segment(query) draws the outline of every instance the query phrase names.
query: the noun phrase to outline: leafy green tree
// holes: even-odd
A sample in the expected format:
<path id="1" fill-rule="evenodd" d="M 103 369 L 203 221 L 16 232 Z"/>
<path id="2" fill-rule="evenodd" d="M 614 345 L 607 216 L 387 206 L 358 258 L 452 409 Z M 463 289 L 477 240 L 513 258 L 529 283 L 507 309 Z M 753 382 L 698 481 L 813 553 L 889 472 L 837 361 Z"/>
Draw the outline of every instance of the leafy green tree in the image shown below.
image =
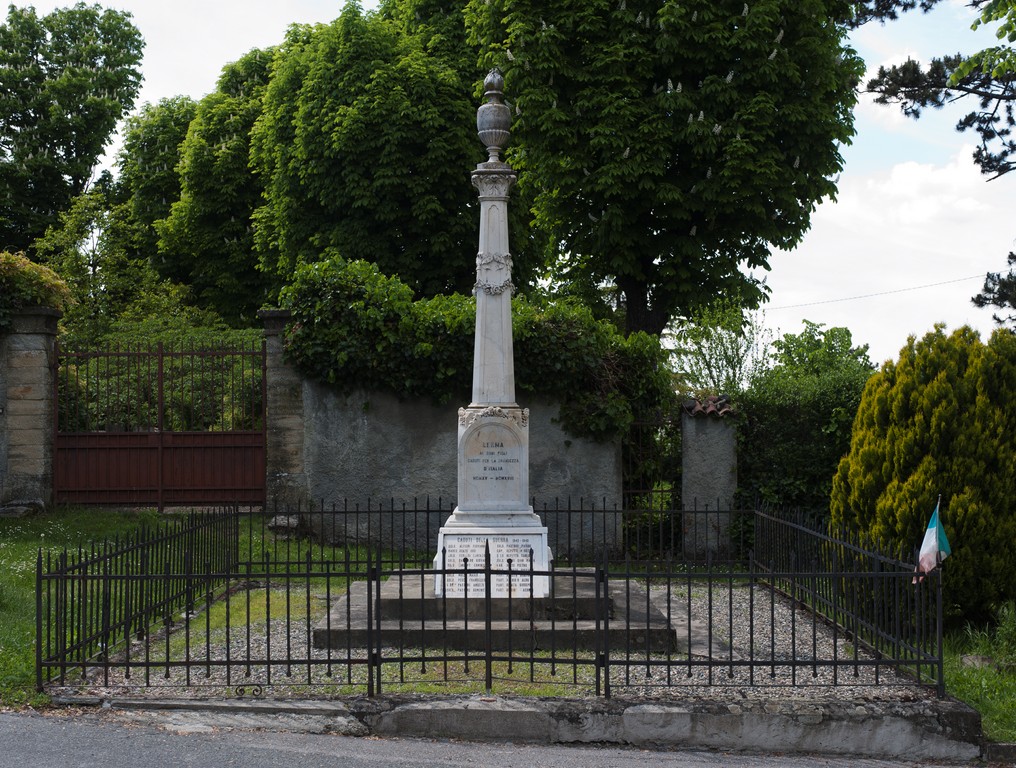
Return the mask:
<path id="1" fill-rule="evenodd" d="M 984 24 L 997 23 L 996 38 L 1005 41 L 998 45 L 989 47 L 972 55 L 967 61 L 962 64 L 956 74 L 957 80 L 970 73 L 977 70 L 997 78 L 1016 75 L 1016 52 L 1012 47 L 1012 43 L 1016 42 L 1016 0 L 987 0 L 975 6 L 980 8 L 980 15 L 971 26 L 975 29 Z"/>
<path id="2" fill-rule="evenodd" d="M 136 328 L 148 318 L 157 318 L 156 322 L 169 322 L 173 317 L 184 326 L 206 325 L 210 319 L 188 308 L 189 294 L 187 287 L 173 284 L 159 276 L 146 255 L 139 255 L 134 247 L 138 228 L 132 214 L 130 202 L 117 202 L 115 183 L 105 174 L 96 185 L 73 200 L 69 210 L 60 214 L 59 221 L 34 243 L 37 258 L 62 276 L 67 282 L 73 301 L 66 309 L 61 324 L 61 341 L 71 345 L 96 344 L 116 333 Z"/>
<path id="3" fill-rule="evenodd" d="M 157 250 L 158 236 L 153 224 L 169 215 L 171 205 L 179 199 L 181 186 L 178 169 L 181 155 L 181 146 L 196 112 L 196 103 L 188 97 L 174 97 L 161 100 L 155 104 L 145 104 L 140 111 L 127 119 L 124 131 L 123 145 L 117 157 L 118 174 L 115 201 L 127 203 L 127 213 L 135 225 L 131 247 L 137 256 L 151 259 L 159 274 L 180 281 L 184 275 L 172 261 L 159 258 Z"/>
<path id="4" fill-rule="evenodd" d="M 745 392 L 734 400 L 741 415 L 739 430 L 738 473 L 739 494 L 748 502 L 758 499 L 807 511 L 819 519 L 827 516 L 832 478 L 841 459 L 850 448 L 851 428 L 866 382 L 875 370 L 868 357 L 867 346 L 854 347 L 849 329 L 838 327 L 824 329 L 821 324 L 805 321 L 805 328 L 800 334 L 787 334 L 774 343 L 775 354 L 773 366 L 754 378 Z"/>
<path id="5" fill-rule="evenodd" d="M 756 307 L 764 290 L 742 270 L 767 267 L 771 247 L 792 248 L 808 228 L 812 211 L 820 199 L 835 194 L 834 176 L 843 166 L 838 147 L 852 136 L 855 89 L 863 64 L 843 40 L 853 7 L 847 2 L 768 0 L 669 0 L 663 3 L 636 0 L 470 0 L 466 19 L 485 66 L 500 66 L 516 111 L 510 160 L 520 173 L 520 184 L 535 196 L 534 217 L 553 259 L 564 253 L 568 278 L 615 285 L 623 295 L 627 329 L 660 333 L 673 316 L 690 314 L 717 295 L 734 293 Z"/>
<path id="6" fill-rule="evenodd" d="M 73 199 L 68 210 L 60 214 L 58 222 L 35 242 L 36 258 L 65 278 L 76 303 L 66 311 L 63 324 L 86 336 L 100 336 L 109 326 L 115 314 L 133 295 L 148 264 L 132 262 L 124 245 L 130 238 L 122 236 L 127 225 L 124 207 L 115 205 L 110 198 L 110 181 L 108 176 L 89 190 Z"/>
<path id="7" fill-rule="evenodd" d="M 865 0 L 867 1 L 854 3 L 852 14 L 848 20 L 848 26 L 857 27 L 872 21 L 884 22 L 898 19 L 901 14 L 919 7 L 926 12 L 932 9 L 940 0 Z"/>
<path id="8" fill-rule="evenodd" d="M 832 486 L 831 519 L 910 552 L 918 546 L 937 499 L 941 494 L 941 519 L 952 545 L 952 555 L 946 563 L 944 585 L 947 610 L 953 617 L 979 621 L 990 618 L 992 608 L 1016 597 L 1016 578 L 1011 543 L 1016 537 L 1016 393 L 1016 335 L 1000 328 L 985 345 L 968 326 L 946 335 L 941 325 L 918 341 L 912 337 L 896 362 L 888 362 L 867 384 L 854 424 L 849 454 L 841 461 Z"/>
<path id="9" fill-rule="evenodd" d="M 465 25 L 464 4 L 461 0 L 381 0 L 377 14 L 391 22 L 400 36 L 415 38 L 416 42 L 429 56 L 437 58 L 456 70 L 475 109 L 481 103 L 479 87 L 488 72 L 478 63 L 478 52 L 469 42 Z M 508 211 L 514 269 L 514 281 L 519 294 L 539 293 L 538 279 L 546 286 L 546 277 L 541 248 L 534 237 L 530 212 L 532 200 L 526 189 L 516 186 L 511 191 L 511 202 Z M 467 183 L 468 176 L 475 164 L 486 159 L 485 154 L 472 129 L 474 123 L 471 118 L 469 124 L 458 127 L 463 131 L 463 145 L 469 154 L 463 165 L 463 181 Z M 560 296 L 562 292 L 554 290 L 552 294 Z M 449 212 L 454 217 L 458 212 Z"/>
<path id="10" fill-rule="evenodd" d="M 262 185 L 249 166 L 251 128 L 262 112 L 262 99 L 268 82 L 272 51 L 255 49 L 224 68 L 215 91 L 200 101 L 180 149 L 179 178 L 179 199 L 172 203 L 169 216 L 155 225 L 160 236 L 159 255 L 164 273 L 190 286 L 198 306 L 212 308 L 235 325 L 251 324 L 267 296 L 268 278 L 258 269 L 251 218 L 261 199 Z"/>
<path id="11" fill-rule="evenodd" d="M 375 262 L 384 274 L 397 275 L 420 296 L 471 288 L 473 281 L 479 206 L 467 178 L 483 154 L 475 134 L 475 108 L 472 78 L 464 79 L 455 64 L 427 51 L 420 37 L 400 33 L 399 23 L 363 12 L 352 3 L 331 26 L 292 27 L 279 51 L 265 96 L 263 114 L 253 129 L 252 161 L 265 186 L 265 201 L 255 214 L 255 239 L 262 267 L 279 285 L 287 282 L 297 264 L 317 262 L 327 250 L 348 259 Z"/>
<path id="12" fill-rule="evenodd" d="M 771 363 L 770 343 L 771 333 L 763 325 L 759 316 L 746 313 L 739 301 L 731 298 L 723 298 L 700 310 L 693 318 L 675 323 L 671 334 L 674 365 L 679 380 L 693 392 L 734 395 L 744 391 Z"/>
<path id="13" fill-rule="evenodd" d="M 34 8 L 9 6 L 6 22 L 0 25 L 0 248 L 30 251 L 32 244 L 86 186 L 116 124 L 132 107 L 141 83 L 142 37 L 127 13 L 80 4 L 39 17 Z"/>
<path id="14" fill-rule="evenodd" d="M 462 73 L 472 73 L 482 79 L 475 51 L 468 43 L 464 20 L 464 4 L 459 0 L 381 0 L 378 11 L 380 16 L 393 22 L 401 35 L 416 37 L 425 50 L 451 63 Z"/>
<path id="15" fill-rule="evenodd" d="M 117 156 L 117 179 L 105 173 L 89 189 L 72 199 L 70 205 L 33 245 L 39 259 L 67 278 L 77 302 L 65 315 L 62 326 L 66 343 L 99 342 L 125 316 L 136 318 L 147 310 L 188 315 L 184 307 L 191 295 L 186 287 L 169 283 L 165 278 L 170 271 L 157 255 L 154 222 L 168 214 L 170 204 L 178 197 L 180 186 L 176 170 L 180 144 L 196 107 L 191 99 L 182 97 L 144 105 L 140 111 L 126 120 L 123 146 Z"/>

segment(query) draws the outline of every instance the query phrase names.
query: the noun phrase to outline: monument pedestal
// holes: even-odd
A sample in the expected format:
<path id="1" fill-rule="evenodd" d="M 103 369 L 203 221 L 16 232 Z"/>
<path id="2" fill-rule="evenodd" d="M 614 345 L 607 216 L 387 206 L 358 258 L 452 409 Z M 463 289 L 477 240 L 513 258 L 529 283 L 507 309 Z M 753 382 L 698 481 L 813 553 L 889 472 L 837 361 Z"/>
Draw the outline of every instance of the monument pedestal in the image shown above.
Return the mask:
<path id="1" fill-rule="evenodd" d="M 452 597 L 483 597 L 486 593 L 484 572 L 488 550 L 491 570 L 506 572 L 491 574 L 491 594 L 495 597 L 529 597 L 546 597 L 550 590 L 549 570 L 552 562 L 547 530 L 526 499 L 528 487 L 528 410 L 515 406 L 472 406 L 459 409 L 458 442 L 458 506 L 439 531 L 438 548 L 434 561 L 436 594 Z"/>

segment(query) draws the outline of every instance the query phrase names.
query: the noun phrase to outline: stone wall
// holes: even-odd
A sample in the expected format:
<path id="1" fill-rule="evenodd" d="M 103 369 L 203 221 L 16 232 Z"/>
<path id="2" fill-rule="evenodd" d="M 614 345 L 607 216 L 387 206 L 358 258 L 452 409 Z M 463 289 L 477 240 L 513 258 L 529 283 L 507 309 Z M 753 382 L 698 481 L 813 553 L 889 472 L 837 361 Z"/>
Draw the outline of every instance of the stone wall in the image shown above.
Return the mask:
<path id="1" fill-rule="evenodd" d="M 399 506 L 440 502 L 446 510 L 455 504 L 457 488 L 457 439 L 458 407 L 468 400 L 469 392 L 462 393 L 463 403 L 436 406 L 425 400 L 402 400 L 382 392 L 358 392 L 344 396 L 319 383 L 304 380 L 282 357 L 282 330 L 287 318 L 286 312 L 262 312 L 268 340 L 268 495 L 288 504 L 350 503 L 365 506 L 368 500 Z M 622 493 L 620 440 L 601 443 L 569 436 L 556 422 L 559 407 L 547 401 L 522 402 L 530 411 L 530 494 L 540 504 L 579 507 L 580 500 L 588 507 L 621 508 Z M 586 528 L 596 525 L 597 537 L 603 538 L 603 516 L 587 518 Z M 581 525 L 575 524 L 571 537 L 577 541 L 582 537 Z M 557 528 L 555 520 L 544 520 L 548 528 Z M 436 542 L 436 528 L 426 536 Z"/>
<path id="2" fill-rule="evenodd" d="M 307 491 L 312 499 L 394 499 L 397 504 L 441 498 L 445 503 L 456 500 L 458 405 L 436 406 L 421 400 L 402 401 L 387 393 L 359 392 L 342 397 L 320 384 L 306 381 L 303 390 L 305 416 L 304 465 Z M 598 506 L 605 497 L 610 505 L 621 503 L 620 443 L 596 443 L 571 437 L 557 424 L 558 406 L 547 402 L 535 401 L 526 405 L 530 411 L 530 496 L 553 505 L 554 499 L 595 500 Z"/>
<path id="3" fill-rule="evenodd" d="M 267 415 L 266 453 L 267 469 L 267 498 L 284 506 L 306 505 L 315 501 L 309 491 L 304 473 L 304 432 L 303 377 L 283 358 L 283 330 L 290 315 L 289 311 L 263 311 L 258 314 L 264 322 L 266 343 L 267 401 L 266 407 Z"/>
<path id="4" fill-rule="evenodd" d="M 36 308 L 16 313 L 12 318 L 12 325 L 0 337 L 0 507 L 13 508 L 49 505 L 52 499 L 52 473 L 54 422 L 53 401 L 53 371 L 57 322 L 62 313 L 52 309 Z"/>

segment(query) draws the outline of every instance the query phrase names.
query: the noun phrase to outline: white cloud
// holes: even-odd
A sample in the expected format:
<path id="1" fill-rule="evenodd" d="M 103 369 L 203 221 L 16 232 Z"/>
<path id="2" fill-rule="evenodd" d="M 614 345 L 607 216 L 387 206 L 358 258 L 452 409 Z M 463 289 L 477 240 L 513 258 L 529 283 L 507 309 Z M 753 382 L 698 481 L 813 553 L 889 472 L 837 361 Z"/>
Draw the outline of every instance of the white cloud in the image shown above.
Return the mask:
<path id="1" fill-rule="evenodd" d="M 989 312 L 972 307 L 969 298 L 980 289 L 985 272 L 1005 270 L 1005 256 L 1012 248 L 1016 232 L 1010 212 L 1016 208 L 1016 185 L 987 184 L 970 161 L 970 146 L 962 146 L 943 166 L 905 161 L 877 173 L 842 175 L 838 203 L 824 203 L 813 217 L 813 227 L 797 250 L 774 253 L 768 282 L 774 291 L 766 320 L 786 333 L 800 330 L 802 319 L 850 328 L 857 343 L 870 343 L 874 360 L 894 359 L 909 334 L 922 335 L 940 321 L 952 328 L 969 323 L 986 335 L 993 326 Z"/>
<path id="2" fill-rule="evenodd" d="M 970 160 L 973 147 L 964 145 L 945 166 L 908 161 L 893 165 L 887 173 L 856 178 L 846 174 L 841 181 L 841 200 L 847 198 L 854 206 L 822 208 L 817 215 L 819 221 L 826 217 L 835 223 L 847 223 L 844 217 L 857 215 L 859 208 L 867 221 L 885 224 L 895 223 L 912 227 L 911 235 L 918 238 L 931 236 L 932 229 L 924 226 L 933 223 L 942 226 L 951 223 L 962 226 L 972 214 L 988 214 L 992 206 L 993 190 L 986 189 L 984 178 Z"/>

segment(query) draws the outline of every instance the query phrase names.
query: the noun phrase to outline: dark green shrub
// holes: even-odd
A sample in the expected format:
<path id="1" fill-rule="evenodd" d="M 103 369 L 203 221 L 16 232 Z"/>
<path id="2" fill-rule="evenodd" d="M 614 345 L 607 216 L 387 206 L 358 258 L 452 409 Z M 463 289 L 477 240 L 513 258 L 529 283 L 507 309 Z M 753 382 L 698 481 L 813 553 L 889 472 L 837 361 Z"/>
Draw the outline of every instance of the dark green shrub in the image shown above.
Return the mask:
<path id="1" fill-rule="evenodd" d="M 396 278 L 382 275 L 374 264 L 332 259 L 300 267 L 280 298 L 282 306 L 294 314 L 286 336 L 286 354 L 307 375 L 328 383 L 341 392 L 376 388 L 402 397 L 427 397 L 437 403 L 468 402 L 471 390 L 475 301 L 470 297 L 452 295 L 414 301 L 411 290 Z M 624 433 L 636 418 L 642 418 L 674 397 L 664 354 L 656 338 L 637 333 L 625 339 L 611 324 L 596 320 L 586 308 L 565 303 L 535 303 L 516 298 L 513 304 L 514 347 L 516 359 L 516 384 L 520 392 L 549 397 L 561 403 L 561 424 L 574 435 L 601 439 Z"/>
<path id="2" fill-rule="evenodd" d="M 805 321 L 805 330 L 799 334 L 787 334 L 773 344 L 776 352 L 773 366 L 752 378 L 749 388 L 734 399 L 740 415 L 738 434 L 738 486 L 742 506 L 760 502 L 798 510 L 817 522 L 827 519 L 832 479 L 840 460 L 849 451 L 852 425 L 865 384 L 874 370 L 867 356 L 867 347 L 854 347 L 849 329 L 837 327 L 823 329 L 821 325 Z"/>

